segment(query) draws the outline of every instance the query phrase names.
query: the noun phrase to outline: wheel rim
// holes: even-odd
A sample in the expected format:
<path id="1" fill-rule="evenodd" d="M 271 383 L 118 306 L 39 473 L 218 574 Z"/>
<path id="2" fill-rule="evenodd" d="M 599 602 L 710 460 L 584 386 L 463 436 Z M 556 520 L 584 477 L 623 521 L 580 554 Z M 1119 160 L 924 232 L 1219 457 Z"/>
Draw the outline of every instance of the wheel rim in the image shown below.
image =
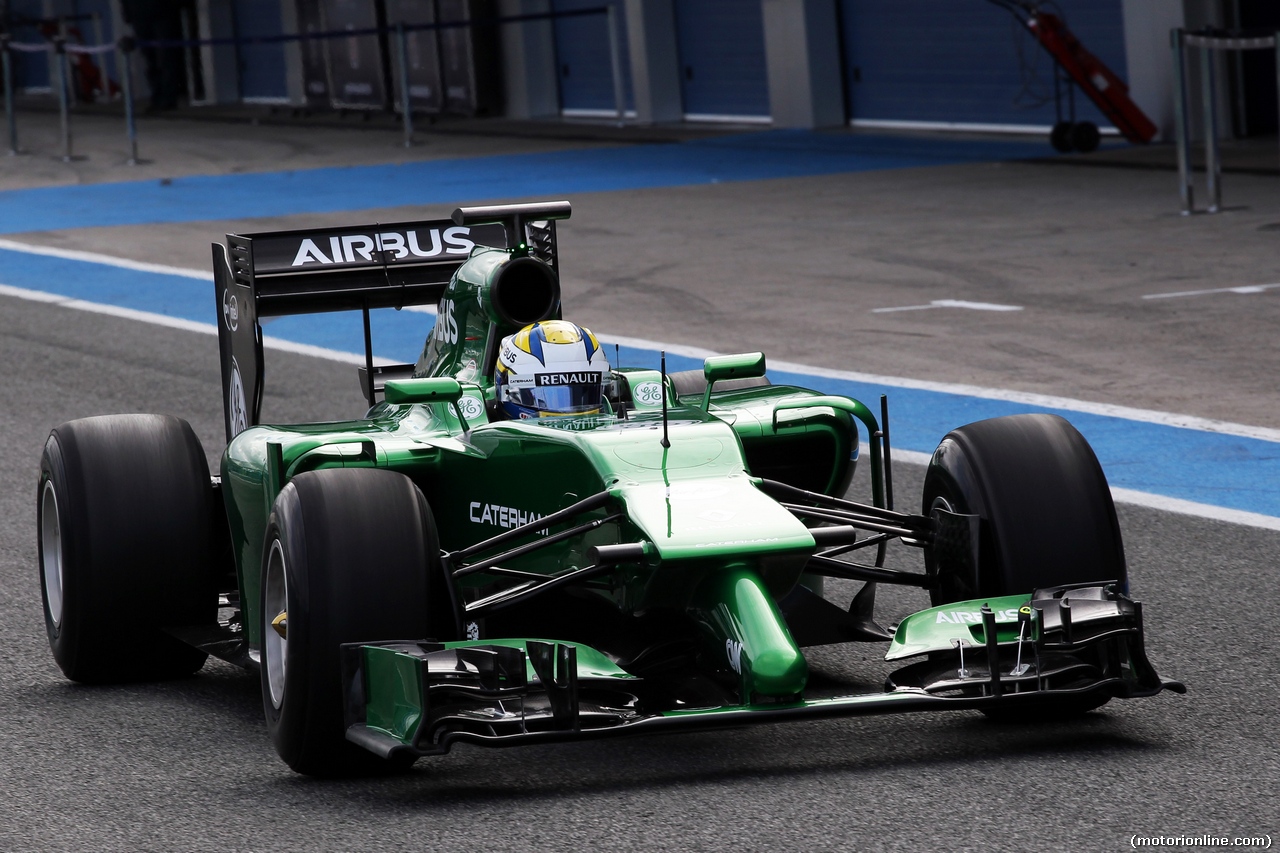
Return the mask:
<path id="1" fill-rule="evenodd" d="M 40 512 L 41 518 L 41 566 L 48 616 L 56 628 L 61 626 L 63 612 L 63 604 L 64 574 L 59 512 L 56 495 L 51 481 L 46 481 L 42 492 Z"/>
<path id="2" fill-rule="evenodd" d="M 940 509 L 946 512 L 956 512 L 951 501 L 941 495 L 936 495 L 930 506 L 930 512 L 935 509 Z"/>
<path id="3" fill-rule="evenodd" d="M 270 697 L 274 708 L 279 709 L 283 702 L 286 679 L 287 651 L 287 621 L 283 634 L 277 630 L 275 623 L 278 618 L 287 614 L 288 600 L 285 556 L 279 539 L 273 541 L 267 561 L 264 583 L 264 601 L 262 627 L 263 649 L 263 664 L 266 673 Z"/>

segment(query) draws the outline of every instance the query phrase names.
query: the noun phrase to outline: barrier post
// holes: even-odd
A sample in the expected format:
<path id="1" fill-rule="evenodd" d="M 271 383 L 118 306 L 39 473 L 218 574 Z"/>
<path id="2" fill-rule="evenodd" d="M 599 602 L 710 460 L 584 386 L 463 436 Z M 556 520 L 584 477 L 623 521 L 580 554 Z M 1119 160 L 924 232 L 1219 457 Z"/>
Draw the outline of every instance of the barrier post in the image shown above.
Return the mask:
<path id="1" fill-rule="evenodd" d="M 60 112 L 63 147 L 62 161 L 67 162 L 72 162 L 72 147 L 68 99 L 69 79 L 67 63 L 67 56 L 65 40 L 60 37 L 54 37 L 53 42 L 56 59 L 55 63 L 58 71 L 58 95 Z"/>
<path id="2" fill-rule="evenodd" d="M 0 35 L 0 60 L 3 66 L 5 107 L 9 146 L 8 155 L 13 156 L 19 154 L 15 111 L 14 106 L 14 92 L 11 55 L 9 47 L 10 37 L 6 32 Z"/>
<path id="3" fill-rule="evenodd" d="M 129 165 L 138 165 L 137 146 L 137 136 L 132 85 L 132 53 L 135 47 L 134 39 L 128 37 L 122 37 L 118 43 L 120 59 L 122 92 L 123 96 L 126 124 L 126 131 L 130 149 Z"/>
<path id="4" fill-rule="evenodd" d="M 414 132 L 409 85 L 407 45 L 407 36 L 404 22 L 397 22 L 396 29 L 398 64 L 398 72 L 401 95 L 401 106 L 404 137 L 403 146 L 407 148 L 414 146 L 413 136 Z"/>
<path id="5" fill-rule="evenodd" d="M 98 71 L 101 96 L 99 100 L 104 101 L 110 101 L 110 88 L 106 54 L 100 51 L 95 58 Z M 103 32 L 101 16 L 99 12 L 95 11 L 91 13 L 91 23 L 94 36 L 94 45 L 99 46 L 103 44 Z"/>
<path id="6" fill-rule="evenodd" d="M 1202 104 L 1204 120 L 1207 190 L 1209 197 L 1208 212 L 1213 213 L 1219 212 L 1221 207 L 1221 169 L 1219 147 L 1217 135 L 1216 96 L 1216 69 L 1211 47 L 1205 45 L 1201 50 L 1203 95 Z"/>
<path id="7" fill-rule="evenodd" d="M 1176 151 L 1180 193 L 1182 205 L 1182 215 L 1191 215 L 1194 209 L 1193 190 L 1191 178 L 1189 158 L 1190 140 L 1188 89 L 1186 71 L 1185 30 L 1179 28 L 1171 31 L 1172 54 L 1175 89 L 1174 95 Z"/>
<path id="8" fill-rule="evenodd" d="M 607 6 L 607 18 L 612 76 L 617 123 L 620 127 L 624 123 L 625 115 L 625 96 L 621 60 L 619 28 L 617 18 L 617 4 L 610 2 Z"/>
<path id="9" fill-rule="evenodd" d="M 181 50 L 183 67 L 185 71 L 188 101 L 193 106 L 196 102 L 196 82 L 194 64 L 191 60 L 191 53 L 187 43 L 193 40 L 192 25 L 187 8 L 181 8 L 180 13 L 181 35 L 184 44 Z"/>

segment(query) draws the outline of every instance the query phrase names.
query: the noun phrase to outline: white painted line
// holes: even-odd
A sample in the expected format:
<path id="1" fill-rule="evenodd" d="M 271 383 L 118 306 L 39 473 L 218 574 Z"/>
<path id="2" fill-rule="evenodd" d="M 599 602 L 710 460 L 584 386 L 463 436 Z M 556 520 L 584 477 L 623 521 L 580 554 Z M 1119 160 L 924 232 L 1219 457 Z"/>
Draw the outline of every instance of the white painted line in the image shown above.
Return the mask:
<path id="1" fill-rule="evenodd" d="M 1003 312 L 1019 311 L 1024 310 L 1022 306 L 1016 306 L 960 300 L 944 299 L 940 300 L 932 300 L 930 304 L 872 309 L 872 313 L 885 313 L 905 311 L 923 310 L 935 308 L 958 308 L 972 310 Z"/>
<path id="2" fill-rule="evenodd" d="M 931 460 L 932 454 L 914 451 L 902 450 L 891 448 L 891 458 L 893 463 L 901 462 L 914 465 L 927 466 Z"/>
<path id="3" fill-rule="evenodd" d="M 872 129 L 937 130 L 1024 135 L 1048 135 L 1053 125 L 1000 124 L 934 121 L 886 120 L 872 119 L 850 119 L 850 126 Z M 1112 126 L 1101 126 L 1098 133 L 1103 136 L 1120 136 L 1120 131 Z"/>
<path id="4" fill-rule="evenodd" d="M 872 313 L 888 313 L 908 311 L 926 310 L 935 308 L 936 306 L 931 303 L 930 304 L 882 308 L 872 309 Z"/>
<path id="5" fill-rule="evenodd" d="M 217 336 L 219 330 L 216 325 L 187 320 L 166 315 L 75 299 L 45 292 L 0 285 L 0 296 L 9 296 L 30 301 L 46 303 L 87 312 L 133 320 L 185 331 Z M 294 342 L 264 335 L 263 340 L 264 348 L 363 366 L 365 362 L 363 354 L 351 353 Z M 398 363 L 394 360 L 375 356 L 374 365 L 388 365 Z"/>
<path id="6" fill-rule="evenodd" d="M 137 271 L 159 274 L 185 277 L 211 282 L 215 279 L 211 272 L 159 264 L 140 262 L 102 254 L 29 244 L 4 239 L 0 239 L 0 249 L 58 258 L 99 264 Z M 415 305 L 403 307 L 403 310 L 433 315 L 437 313 L 435 306 Z M 47 301 L 60 301 L 56 296 Z"/>
<path id="7" fill-rule="evenodd" d="M 104 315 L 119 317 L 202 334 L 218 335 L 218 326 L 154 313 L 74 299 L 39 291 L 0 285 L 0 295 Z M 1280 518 L 1113 487 L 1112 494 L 1116 501 L 1165 511 L 1271 530 L 1280 530 Z M 788 372 L 808 372 L 812 375 L 917 387 L 931 386 L 929 390 L 944 390 L 948 393 L 958 393 L 961 388 L 1000 394 L 996 399 L 1029 398 L 1053 403 L 1035 403 L 1052 408 L 1069 409 L 1088 411 L 1099 408 L 1109 413 L 1121 408 L 1070 400 L 963 386 L 953 386 L 814 368 L 787 362 L 774 362 L 774 368 Z M 1126 411 L 1150 416 L 1132 419 L 1216 432 L 1254 437 L 1245 431 L 1262 431 L 1273 434 L 1267 440 L 1280 441 L 1279 431 L 1138 410 Z M 363 355 L 303 344 L 264 336 L 265 348 L 361 366 L 365 363 Z M 626 346 L 651 350 L 664 350 L 670 353 L 696 358 L 719 354 L 702 348 L 664 344 L 643 339 L 601 334 L 601 338 Z M 932 454 L 906 450 L 891 450 L 894 463 L 927 465 Z M 374 362 L 379 365 L 394 364 L 393 360 L 375 357 Z M 1188 425 L 1187 420 L 1201 422 L 1201 426 Z M 1215 427 L 1207 430 L 1204 423 Z"/>
<path id="8" fill-rule="evenodd" d="M 771 365 L 776 370 L 851 381 L 1013 402 L 1032 406 L 1072 411 L 1276 442 L 1280 442 L 1280 430 L 1190 416 L 1018 391 L 961 384 L 954 384 L 837 370 L 783 361 L 772 361 Z M 0 248 L 64 258 L 82 260 L 130 269 L 191 277 L 211 281 L 212 274 L 196 270 L 135 262 L 115 257 L 32 245 L 0 239 Z M 626 346 L 667 352 L 692 358 L 705 358 L 719 353 L 704 348 L 660 342 L 599 332 L 598 336 Z M 38 301 L 62 302 L 65 298 L 33 291 L 22 291 Z M 156 314 L 157 323 L 174 327 L 186 322 Z M 354 355 L 325 349 L 341 361 L 349 361 Z M 272 338 L 275 349 L 286 349 L 286 343 Z M 434 314 L 434 307 L 423 306 L 415 309 Z M 102 305 L 103 312 L 121 310 Z"/>
<path id="9" fill-rule="evenodd" d="M 1036 407 L 1078 412 L 1274 442 L 1280 443 L 1280 429 L 1261 427 L 1184 415 L 1033 393 L 963 384 L 956 384 L 839 370 L 785 361 L 770 360 L 767 365 L 773 370 L 864 383 L 1013 402 Z M 597 337 L 626 346 L 671 353 L 692 358 L 704 358 L 721 353 L 703 348 L 670 344 L 644 339 L 613 335 L 606 332 L 597 332 Z"/>
<path id="10" fill-rule="evenodd" d="M 1226 508 L 1126 489 L 1111 487 L 1113 498 L 1116 502 L 1145 507 L 1172 513 L 1203 518 L 1263 529 L 1280 531 L 1280 518 L 1245 511 Z"/>
<path id="11" fill-rule="evenodd" d="M 152 263 L 140 262 L 102 254 L 28 244 L 4 239 L 0 239 L 0 249 L 58 258 L 99 264 L 137 271 L 186 277 L 212 282 L 214 278 L 212 272 Z"/>
<path id="12" fill-rule="evenodd" d="M 1231 509 L 1122 488 L 1110 487 L 1114 502 L 1149 508 L 1172 513 L 1220 521 L 1262 529 L 1280 531 L 1280 518 L 1252 512 Z M 892 449 L 891 454 L 893 464 L 902 463 L 927 467 L 932 454 Z"/>
<path id="13" fill-rule="evenodd" d="M 1275 284 L 1249 285 L 1224 288 L 1150 294 L 1142 296 L 1143 300 L 1189 297 L 1222 293 L 1249 294 L 1255 294 L 1264 292 L 1269 289 L 1280 288 L 1280 282 Z"/>

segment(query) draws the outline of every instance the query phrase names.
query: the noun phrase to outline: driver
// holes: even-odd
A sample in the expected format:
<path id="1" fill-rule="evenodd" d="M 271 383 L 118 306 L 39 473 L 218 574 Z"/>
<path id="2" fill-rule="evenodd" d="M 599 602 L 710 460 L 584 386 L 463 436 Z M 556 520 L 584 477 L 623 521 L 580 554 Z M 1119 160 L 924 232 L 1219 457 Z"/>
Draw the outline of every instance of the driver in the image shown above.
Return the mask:
<path id="1" fill-rule="evenodd" d="M 510 418 L 534 418 L 598 413 L 602 406 L 603 383 L 610 376 L 610 366 L 596 337 L 587 329 L 565 320 L 545 320 L 534 323 L 503 339 L 500 346 L 496 371 L 497 400 Z"/>

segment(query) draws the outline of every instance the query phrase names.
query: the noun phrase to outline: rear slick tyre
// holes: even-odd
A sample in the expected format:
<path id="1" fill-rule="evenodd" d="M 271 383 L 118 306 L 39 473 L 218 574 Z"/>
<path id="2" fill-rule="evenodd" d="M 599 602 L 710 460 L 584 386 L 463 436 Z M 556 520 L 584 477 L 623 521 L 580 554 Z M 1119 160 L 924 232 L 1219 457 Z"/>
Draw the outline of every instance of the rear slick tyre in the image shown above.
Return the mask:
<path id="1" fill-rule="evenodd" d="M 53 429 L 44 447 L 37 497 L 37 521 L 40 574 L 47 634 L 55 660 L 68 678 L 85 684 L 162 679 L 188 675 L 200 669 L 208 656 L 165 632 L 164 627 L 212 624 L 216 618 L 214 496 L 204 451 L 188 423 L 175 417 L 152 415 L 112 415 L 72 421 Z"/>
<path id="2" fill-rule="evenodd" d="M 282 489 L 270 515 L 264 548 L 261 590 L 261 673 L 265 718 L 277 752 L 292 769 L 303 774 L 328 777 L 390 772 L 407 768 L 414 758 L 384 760 L 346 740 L 340 646 L 344 643 L 391 640 L 420 640 L 429 638 L 428 577 L 441 571 L 438 537 L 431 511 L 419 489 L 404 474 L 369 468 L 319 470 L 300 474 Z"/>

